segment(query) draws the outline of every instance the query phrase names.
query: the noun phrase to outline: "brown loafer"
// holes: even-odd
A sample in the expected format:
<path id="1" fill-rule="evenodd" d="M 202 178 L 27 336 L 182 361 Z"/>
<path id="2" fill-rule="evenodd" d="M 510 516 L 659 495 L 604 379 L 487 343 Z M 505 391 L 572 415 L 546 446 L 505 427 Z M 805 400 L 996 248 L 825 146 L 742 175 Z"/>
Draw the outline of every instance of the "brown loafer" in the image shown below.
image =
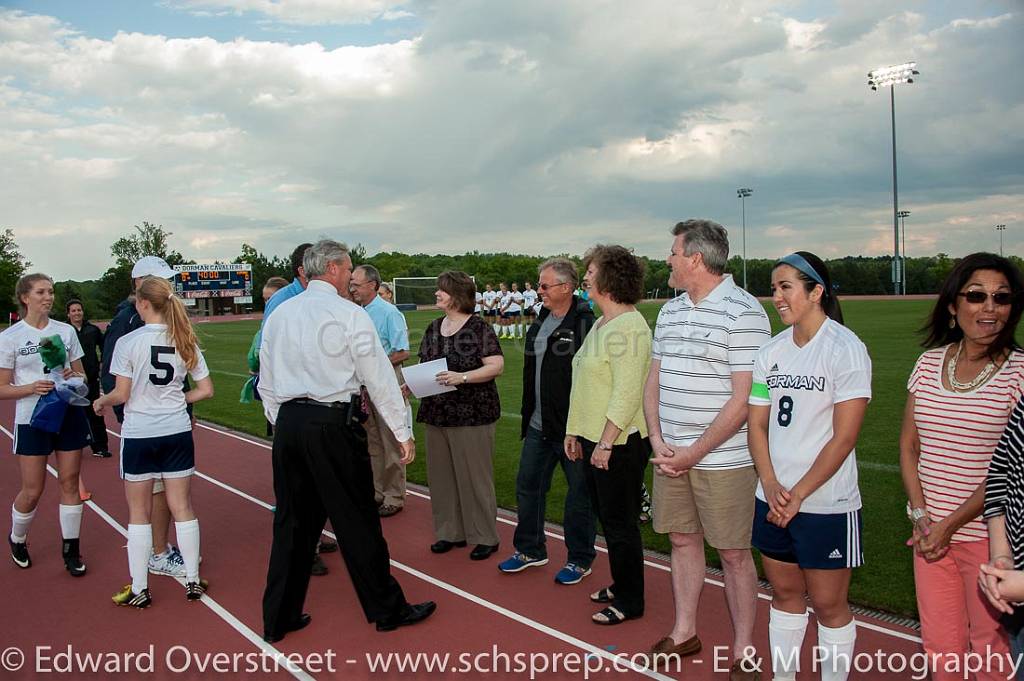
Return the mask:
<path id="1" fill-rule="evenodd" d="M 764 661 L 759 658 L 742 658 L 744 659 L 735 660 L 730 669 L 729 674 L 729 681 L 760 681 L 761 678 L 760 669 Z"/>
<path id="2" fill-rule="evenodd" d="M 696 635 L 678 645 L 669 637 L 663 638 L 653 645 L 648 654 L 652 670 L 665 667 L 675 660 L 697 654 L 702 650 L 702 644 L 698 636 Z"/>
<path id="3" fill-rule="evenodd" d="M 379 517 L 389 517 L 401 512 L 403 507 L 389 504 L 382 504 L 378 509 Z"/>

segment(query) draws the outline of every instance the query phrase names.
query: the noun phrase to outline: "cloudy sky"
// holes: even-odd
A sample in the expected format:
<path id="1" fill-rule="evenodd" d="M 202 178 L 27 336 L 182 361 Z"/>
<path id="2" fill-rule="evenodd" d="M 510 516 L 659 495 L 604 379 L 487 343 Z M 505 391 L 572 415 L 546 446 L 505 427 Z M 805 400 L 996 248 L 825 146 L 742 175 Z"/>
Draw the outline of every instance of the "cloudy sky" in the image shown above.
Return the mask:
<path id="1" fill-rule="evenodd" d="M 1006 223 L 1006 252 L 1024 253 L 1024 6 L 1019 1 L 899 0 L 557 0 L 476 1 L 310 0 L 38 0 L 0 3 L 0 227 L 12 227 L 22 250 L 36 267 L 61 278 L 95 278 L 110 265 L 109 244 L 144 220 L 165 225 L 177 250 L 202 262 L 235 257 L 245 241 L 267 254 L 285 254 L 299 241 L 327 235 L 378 250 L 417 252 L 514 251 L 536 254 L 579 253 L 594 242 L 619 242 L 656 257 L 668 251 L 667 228 L 683 217 L 711 217 L 731 229 L 734 253 L 741 251 L 739 186 L 754 188 L 747 205 L 747 253 L 770 258 L 800 247 L 828 256 L 892 252 L 889 93 L 873 92 L 865 84 L 868 69 L 915 59 L 919 64 L 917 83 L 896 87 L 901 208 L 910 209 L 907 237 L 909 255 L 998 250 L 997 223 Z"/>

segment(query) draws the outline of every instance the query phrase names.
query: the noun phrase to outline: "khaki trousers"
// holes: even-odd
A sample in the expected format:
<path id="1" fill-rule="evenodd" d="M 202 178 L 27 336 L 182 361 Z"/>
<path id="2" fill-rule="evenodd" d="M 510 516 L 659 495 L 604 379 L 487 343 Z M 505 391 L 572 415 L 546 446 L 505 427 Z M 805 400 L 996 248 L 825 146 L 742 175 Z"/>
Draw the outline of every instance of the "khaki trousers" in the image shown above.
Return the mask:
<path id="1" fill-rule="evenodd" d="M 405 465 L 401 463 L 401 449 L 393 433 L 371 401 L 369 415 L 364 427 L 367 434 L 367 442 L 373 474 L 375 499 L 379 504 L 403 507 L 406 493 L 406 474 Z M 400 367 L 396 365 L 395 370 L 400 386 L 403 381 Z"/>
<path id="2" fill-rule="evenodd" d="M 494 484 L 493 459 L 496 422 L 486 425 L 462 427 L 441 427 L 426 425 L 427 470 L 436 539 L 455 542 L 465 540 L 470 544 L 495 545 L 499 543 L 496 527 L 496 500 Z"/>

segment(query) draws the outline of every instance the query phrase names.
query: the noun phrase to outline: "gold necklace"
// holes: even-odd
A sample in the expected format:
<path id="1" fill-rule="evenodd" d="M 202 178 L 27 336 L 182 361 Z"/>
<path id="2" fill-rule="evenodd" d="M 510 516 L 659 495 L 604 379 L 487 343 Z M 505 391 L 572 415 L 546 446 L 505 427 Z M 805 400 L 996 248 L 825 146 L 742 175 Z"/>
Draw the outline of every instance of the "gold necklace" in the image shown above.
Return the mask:
<path id="1" fill-rule="evenodd" d="M 973 379 L 967 382 L 961 382 L 956 379 L 956 367 L 965 344 L 962 340 L 958 345 L 955 354 L 948 364 L 947 369 L 947 377 L 950 385 L 953 390 L 959 392 L 965 392 L 974 390 L 985 382 L 995 371 L 996 365 L 991 359 Z"/>

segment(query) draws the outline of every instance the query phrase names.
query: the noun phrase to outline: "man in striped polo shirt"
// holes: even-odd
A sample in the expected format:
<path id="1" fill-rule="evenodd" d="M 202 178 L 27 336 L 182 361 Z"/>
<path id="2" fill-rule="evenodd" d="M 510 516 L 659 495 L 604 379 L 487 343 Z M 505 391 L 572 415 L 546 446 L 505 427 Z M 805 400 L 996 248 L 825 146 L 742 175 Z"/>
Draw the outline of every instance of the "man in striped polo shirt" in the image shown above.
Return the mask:
<path id="1" fill-rule="evenodd" d="M 674 226 L 671 253 L 667 260 L 670 270 L 669 286 L 686 291 L 666 304 L 659 313 L 652 350 L 652 360 L 644 394 L 645 415 L 654 452 L 653 525 L 656 532 L 669 534 L 672 547 L 672 574 L 676 621 L 670 634 L 653 645 L 651 652 L 677 658 L 698 653 L 702 646 L 697 630 L 697 609 L 705 572 L 704 539 L 718 551 L 724 568 L 726 594 L 734 632 L 730 681 L 759 679 L 752 655 L 756 604 L 756 572 L 750 549 L 757 475 L 747 447 L 747 400 L 751 387 L 753 363 L 758 350 L 770 337 L 770 323 L 760 303 L 724 273 L 729 251 L 727 232 L 721 225 L 707 220 L 687 220 Z"/>

